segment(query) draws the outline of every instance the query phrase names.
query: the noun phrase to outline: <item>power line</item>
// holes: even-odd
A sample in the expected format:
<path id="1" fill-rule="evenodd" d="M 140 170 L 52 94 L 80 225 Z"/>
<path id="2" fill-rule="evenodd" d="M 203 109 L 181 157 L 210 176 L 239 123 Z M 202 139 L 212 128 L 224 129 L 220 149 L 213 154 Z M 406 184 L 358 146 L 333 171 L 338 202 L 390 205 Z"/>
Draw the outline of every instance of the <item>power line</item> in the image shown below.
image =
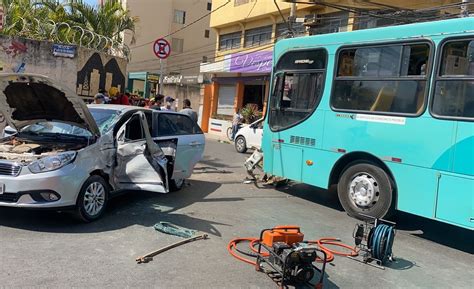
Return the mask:
<path id="1" fill-rule="evenodd" d="M 161 37 L 161 38 L 165 38 L 175 34 L 178 32 L 183 30 L 205 18 L 227 5 L 232 1 L 230 0 L 227 1 L 227 2 L 218 7 L 202 16 L 193 21 L 186 25 L 166 35 Z M 132 49 L 139 48 L 153 43 L 156 40 L 152 40 L 152 41 L 139 45 L 129 48 Z"/>

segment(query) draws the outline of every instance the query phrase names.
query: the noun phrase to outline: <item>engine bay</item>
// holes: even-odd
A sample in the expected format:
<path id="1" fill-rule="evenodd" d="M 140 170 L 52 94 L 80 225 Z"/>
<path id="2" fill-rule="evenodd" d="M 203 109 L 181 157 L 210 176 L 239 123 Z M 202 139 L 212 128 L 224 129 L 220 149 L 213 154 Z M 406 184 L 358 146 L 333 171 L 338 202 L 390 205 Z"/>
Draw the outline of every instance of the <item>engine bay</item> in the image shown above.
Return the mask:
<path id="1" fill-rule="evenodd" d="M 80 142 L 79 144 L 73 143 L 64 143 L 41 141 L 31 141 L 13 136 L 8 138 L 7 138 L 0 141 L 0 160 L 2 159 L 19 162 L 23 164 L 27 164 L 40 158 L 57 154 L 61 152 L 74 150 L 78 150 L 86 146 Z"/>

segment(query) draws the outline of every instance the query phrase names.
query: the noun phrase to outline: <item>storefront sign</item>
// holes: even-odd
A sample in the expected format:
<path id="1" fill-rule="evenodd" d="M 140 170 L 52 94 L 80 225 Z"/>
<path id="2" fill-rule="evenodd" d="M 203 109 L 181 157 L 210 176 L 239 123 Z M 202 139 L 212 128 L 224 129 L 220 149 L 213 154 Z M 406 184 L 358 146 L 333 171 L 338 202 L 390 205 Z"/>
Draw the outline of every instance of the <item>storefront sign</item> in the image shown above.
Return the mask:
<path id="1" fill-rule="evenodd" d="M 182 77 L 182 75 L 168 75 L 163 77 L 163 83 L 166 84 L 176 84 L 181 83 Z"/>
<path id="2" fill-rule="evenodd" d="M 147 76 L 147 80 L 153 82 L 159 82 L 159 80 L 160 76 L 156 74 L 148 74 Z"/>
<path id="3" fill-rule="evenodd" d="M 63 57 L 74 58 L 75 56 L 76 50 L 76 46 L 68 45 L 57 44 L 53 44 L 53 55 L 59 57 Z"/>
<path id="4" fill-rule="evenodd" d="M 194 84 L 203 83 L 203 75 L 168 75 L 163 77 L 163 83 L 166 84 Z"/>
<path id="5" fill-rule="evenodd" d="M 243 72 L 260 73 L 262 72 L 267 73 L 271 72 L 272 68 L 272 58 L 273 54 L 272 51 L 256 51 L 258 52 L 246 53 L 236 53 L 231 56 L 230 72 Z"/>

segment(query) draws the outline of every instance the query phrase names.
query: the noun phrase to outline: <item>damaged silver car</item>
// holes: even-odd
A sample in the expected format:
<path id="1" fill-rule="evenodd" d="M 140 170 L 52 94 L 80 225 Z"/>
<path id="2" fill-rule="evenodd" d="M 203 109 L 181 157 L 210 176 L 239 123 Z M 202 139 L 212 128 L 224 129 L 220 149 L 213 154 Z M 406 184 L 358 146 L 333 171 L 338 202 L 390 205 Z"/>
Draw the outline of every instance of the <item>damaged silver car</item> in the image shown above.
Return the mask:
<path id="1" fill-rule="evenodd" d="M 0 74 L 0 112 L 10 126 L 16 130 L 15 134 L 0 140 L 0 206 L 31 208 L 47 208 L 59 210 L 74 209 L 79 217 L 85 221 L 91 221 L 100 217 L 103 213 L 109 198 L 118 192 L 126 190 L 143 190 L 160 193 L 168 193 L 173 184 L 175 188 L 185 177 L 189 177 L 195 164 L 201 159 L 204 146 L 204 140 L 202 135 L 202 145 L 195 155 L 188 157 L 187 172 L 174 176 L 178 141 L 178 136 L 160 137 L 152 137 L 154 119 L 152 111 L 130 106 L 111 106 L 107 108 L 88 108 L 77 95 L 44 76 L 21 74 Z"/>

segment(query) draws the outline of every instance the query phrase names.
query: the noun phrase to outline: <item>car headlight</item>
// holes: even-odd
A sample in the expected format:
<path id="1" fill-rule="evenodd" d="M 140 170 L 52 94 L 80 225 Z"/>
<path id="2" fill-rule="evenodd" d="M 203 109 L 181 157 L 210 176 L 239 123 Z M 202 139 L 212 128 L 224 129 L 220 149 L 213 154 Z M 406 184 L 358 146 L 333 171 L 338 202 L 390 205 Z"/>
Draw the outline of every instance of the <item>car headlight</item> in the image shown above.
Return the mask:
<path id="1" fill-rule="evenodd" d="M 52 156 L 45 157 L 33 162 L 28 165 L 29 170 L 33 173 L 39 173 L 53 171 L 58 169 L 72 162 L 75 158 L 77 153 L 75 152 L 65 152 Z"/>

